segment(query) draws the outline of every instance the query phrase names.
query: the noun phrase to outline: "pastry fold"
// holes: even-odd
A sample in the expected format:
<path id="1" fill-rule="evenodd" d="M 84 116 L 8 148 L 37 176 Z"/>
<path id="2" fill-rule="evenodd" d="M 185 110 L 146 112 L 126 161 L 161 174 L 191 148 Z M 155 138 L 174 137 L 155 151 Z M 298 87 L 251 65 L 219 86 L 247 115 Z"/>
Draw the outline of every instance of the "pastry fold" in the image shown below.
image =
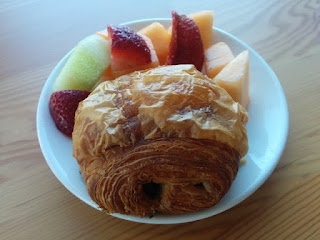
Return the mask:
<path id="1" fill-rule="evenodd" d="M 90 197 L 104 210 L 109 213 L 118 213 L 145 216 L 157 211 L 175 214 L 189 212 L 213 206 L 226 194 L 237 174 L 239 161 L 248 151 L 248 141 L 245 125 L 248 120 L 247 111 L 238 103 L 233 101 L 226 91 L 215 84 L 212 80 L 205 76 L 192 65 L 174 65 L 135 72 L 110 81 L 103 82 L 79 105 L 76 113 L 73 137 L 73 155 L 77 160 Z"/>

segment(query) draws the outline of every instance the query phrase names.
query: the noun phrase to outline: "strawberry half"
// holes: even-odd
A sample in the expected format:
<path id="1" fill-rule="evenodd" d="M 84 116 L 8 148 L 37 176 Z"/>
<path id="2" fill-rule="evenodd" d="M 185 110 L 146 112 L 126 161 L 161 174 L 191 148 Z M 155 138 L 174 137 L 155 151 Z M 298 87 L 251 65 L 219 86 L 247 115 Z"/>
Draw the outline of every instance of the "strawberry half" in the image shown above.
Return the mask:
<path id="1" fill-rule="evenodd" d="M 49 107 L 50 113 L 54 121 L 57 128 L 63 133 L 69 137 L 72 137 L 72 135 L 75 119 L 75 113 L 77 109 L 79 103 L 86 98 L 91 93 L 86 91 L 72 90 L 64 90 L 58 91 L 53 93 L 50 98 L 49 103 Z"/>
<path id="2" fill-rule="evenodd" d="M 132 68 L 133 67 L 147 64 L 151 62 L 151 53 L 149 48 L 147 44 L 142 37 L 129 28 L 124 26 L 108 26 L 108 34 L 111 39 L 111 67 L 112 71 L 120 71 Z"/>
<path id="3" fill-rule="evenodd" d="M 200 32 L 195 22 L 190 18 L 184 15 L 179 15 L 174 10 L 172 13 L 172 35 L 170 43 L 169 52 L 166 63 L 166 65 L 187 64 L 194 64 L 196 68 L 201 72 L 203 64 L 204 58 L 204 50 Z"/>

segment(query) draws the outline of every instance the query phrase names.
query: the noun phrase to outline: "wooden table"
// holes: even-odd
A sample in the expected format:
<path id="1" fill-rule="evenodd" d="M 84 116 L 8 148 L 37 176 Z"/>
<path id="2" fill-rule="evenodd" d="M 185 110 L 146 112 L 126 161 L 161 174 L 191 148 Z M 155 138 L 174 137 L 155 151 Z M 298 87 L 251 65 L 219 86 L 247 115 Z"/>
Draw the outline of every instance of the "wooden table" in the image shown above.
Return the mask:
<path id="1" fill-rule="evenodd" d="M 198 239 L 320 239 L 320 78 L 320 2 L 315 0 L 255 1 L 166 1 L 128 1 L 118 0 L 108 4 L 101 0 L 94 5 L 79 1 L 64 1 L 15 0 L 0 2 L 0 131 L 0 239 Z M 70 193 L 54 176 L 47 165 L 38 144 L 36 128 L 36 111 L 39 95 L 48 75 L 57 63 L 79 40 L 96 31 L 105 27 L 107 23 L 119 23 L 136 19 L 159 17 L 170 17 L 170 10 L 176 10 L 181 13 L 188 13 L 211 8 L 216 12 L 214 25 L 231 33 L 248 43 L 263 56 L 275 71 L 285 91 L 290 111 L 290 129 L 286 148 L 275 171 L 262 187 L 247 199 L 232 209 L 213 217 L 196 222 L 174 225 L 152 225 L 129 222 L 101 213 L 82 202 Z"/>

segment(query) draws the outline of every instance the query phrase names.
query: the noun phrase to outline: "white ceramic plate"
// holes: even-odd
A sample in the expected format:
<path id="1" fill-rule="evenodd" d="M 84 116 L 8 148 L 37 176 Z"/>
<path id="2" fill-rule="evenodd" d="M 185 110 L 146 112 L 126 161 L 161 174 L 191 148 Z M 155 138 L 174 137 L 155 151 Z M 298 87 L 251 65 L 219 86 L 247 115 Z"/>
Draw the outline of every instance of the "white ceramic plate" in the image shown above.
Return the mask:
<path id="1" fill-rule="evenodd" d="M 272 172 L 277 164 L 285 147 L 288 131 L 288 109 L 284 93 L 280 84 L 275 74 L 262 57 L 245 43 L 233 36 L 219 29 L 215 28 L 213 32 L 213 41 L 218 42 L 222 41 L 228 44 L 235 55 L 246 49 L 250 51 L 250 72 L 251 76 L 250 89 L 250 96 L 251 102 L 248 110 L 249 114 L 249 121 L 247 125 L 249 144 L 249 151 L 246 157 L 248 162 L 241 166 L 237 176 L 230 190 L 217 205 L 211 208 L 187 214 L 177 215 L 159 214 L 152 217 L 143 218 L 119 214 L 112 214 L 113 216 L 124 219 L 137 222 L 159 224 L 168 224 L 188 222 L 206 218 L 220 213 L 234 206 L 242 201 L 250 195 L 261 186 Z M 67 189 L 80 199 L 94 208 L 99 209 L 97 205 L 90 197 L 87 192 L 85 184 L 79 172 L 79 168 L 76 161 L 72 156 L 72 140 L 66 137 L 58 131 L 50 115 L 48 107 L 49 98 L 53 91 L 53 84 L 61 69 L 65 63 L 70 53 L 61 60 L 51 73 L 46 82 L 42 91 L 39 101 L 37 113 L 37 128 L 40 145 L 45 158 L 49 166 L 54 174 Z M 136 31 L 153 22 L 158 21 L 167 27 L 172 24 L 170 19 L 147 19 L 138 21 L 130 22 L 124 24 Z"/>

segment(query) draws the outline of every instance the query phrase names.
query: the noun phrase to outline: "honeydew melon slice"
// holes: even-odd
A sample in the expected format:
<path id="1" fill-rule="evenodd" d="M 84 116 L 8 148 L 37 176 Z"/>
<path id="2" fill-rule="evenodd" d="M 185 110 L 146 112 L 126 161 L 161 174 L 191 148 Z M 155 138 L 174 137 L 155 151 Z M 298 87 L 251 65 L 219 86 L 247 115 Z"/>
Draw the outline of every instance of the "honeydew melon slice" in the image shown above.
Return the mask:
<path id="1" fill-rule="evenodd" d="M 55 91 L 62 90 L 76 90 L 91 91 L 104 72 L 110 64 L 110 45 L 108 41 L 100 36 L 96 35 L 90 35 L 78 43 L 71 54 L 56 80 L 53 87 Z"/>

